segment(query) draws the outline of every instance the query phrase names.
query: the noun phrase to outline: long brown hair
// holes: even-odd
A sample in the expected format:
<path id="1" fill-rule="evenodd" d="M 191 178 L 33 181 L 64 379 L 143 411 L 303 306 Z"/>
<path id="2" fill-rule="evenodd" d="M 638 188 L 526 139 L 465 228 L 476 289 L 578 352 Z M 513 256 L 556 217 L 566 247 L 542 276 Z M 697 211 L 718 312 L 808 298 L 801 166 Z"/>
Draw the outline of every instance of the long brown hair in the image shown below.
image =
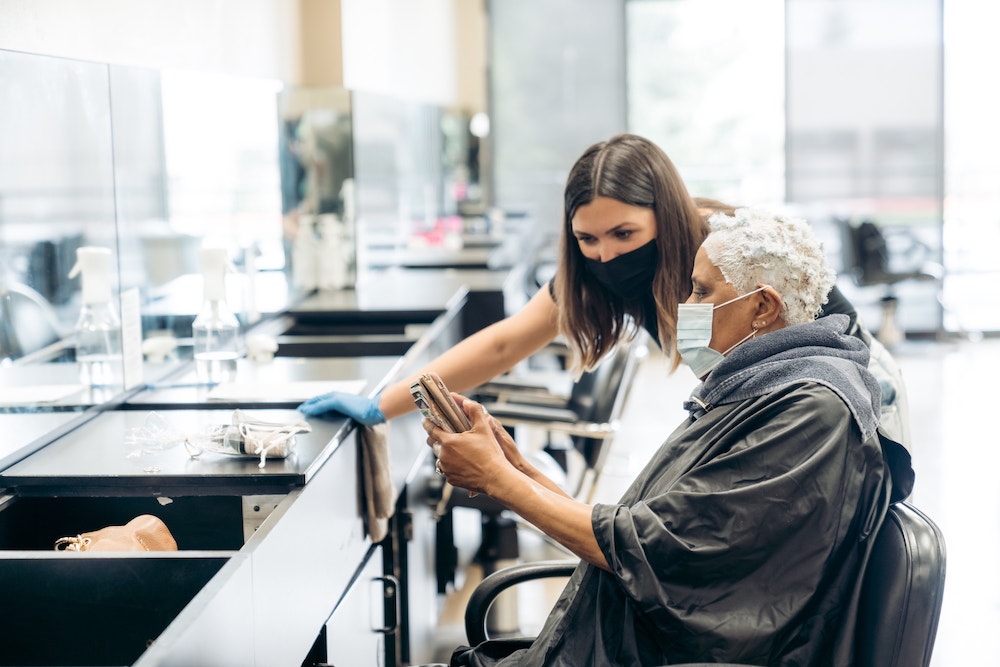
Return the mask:
<path id="1" fill-rule="evenodd" d="M 602 286 L 585 268 L 584 258 L 572 230 L 572 220 L 579 207 L 591 203 L 596 197 L 607 197 L 630 205 L 653 209 L 656 220 L 656 244 L 660 261 L 652 285 L 660 343 L 663 350 L 672 356 L 675 337 L 677 305 L 686 299 L 690 291 L 690 276 L 696 252 L 709 230 L 670 159 L 656 144 L 636 134 L 619 134 L 586 150 L 570 171 L 564 191 L 564 218 L 560 246 L 560 260 L 553 286 L 559 307 L 559 327 L 574 353 L 572 366 L 578 371 L 592 368 L 620 340 L 634 336 L 644 316 L 639 305 L 624 300 Z"/>

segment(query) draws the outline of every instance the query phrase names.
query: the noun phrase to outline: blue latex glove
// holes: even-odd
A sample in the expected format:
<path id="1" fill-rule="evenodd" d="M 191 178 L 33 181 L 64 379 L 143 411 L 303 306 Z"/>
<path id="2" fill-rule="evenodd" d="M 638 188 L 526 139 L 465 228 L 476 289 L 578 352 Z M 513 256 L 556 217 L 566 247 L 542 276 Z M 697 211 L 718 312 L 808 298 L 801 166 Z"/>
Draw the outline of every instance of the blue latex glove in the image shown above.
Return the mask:
<path id="1" fill-rule="evenodd" d="M 379 408 L 379 396 L 372 398 L 345 392 L 333 391 L 313 397 L 299 405 L 297 409 L 304 414 L 310 416 L 323 416 L 329 413 L 339 414 L 348 416 L 362 424 L 370 426 L 383 423 L 387 420 Z"/>

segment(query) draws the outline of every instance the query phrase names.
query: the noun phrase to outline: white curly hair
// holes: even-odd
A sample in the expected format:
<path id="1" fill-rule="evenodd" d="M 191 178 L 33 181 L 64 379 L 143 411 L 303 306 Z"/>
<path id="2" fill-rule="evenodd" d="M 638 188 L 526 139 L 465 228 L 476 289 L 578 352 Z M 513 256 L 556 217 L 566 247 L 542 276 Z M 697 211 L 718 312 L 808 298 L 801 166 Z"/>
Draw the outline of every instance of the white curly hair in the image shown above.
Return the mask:
<path id="1" fill-rule="evenodd" d="M 740 208 L 731 216 L 719 212 L 709 219 L 711 231 L 702 244 L 708 257 L 740 295 L 748 293 L 761 284 L 771 285 L 781 296 L 784 306 L 784 318 L 787 326 L 815 320 L 835 281 L 836 274 L 828 265 L 821 245 L 805 220 L 779 216 L 761 209 Z"/>

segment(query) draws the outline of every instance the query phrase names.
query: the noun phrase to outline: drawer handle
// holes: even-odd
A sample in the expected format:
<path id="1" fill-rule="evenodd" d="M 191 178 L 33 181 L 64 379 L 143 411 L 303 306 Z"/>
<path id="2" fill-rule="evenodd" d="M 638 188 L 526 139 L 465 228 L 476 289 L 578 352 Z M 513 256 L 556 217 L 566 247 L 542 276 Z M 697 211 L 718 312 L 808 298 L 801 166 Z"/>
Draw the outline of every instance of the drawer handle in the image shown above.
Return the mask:
<path id="1" fill-rule="evenodd" d="M 396 633 L 398 629 L 398 599 L 399 581 L 394 575 L 384 575 L 379 577 L 373 577 L 371 581 L 381 581 L 383 584 L 383 592 L 382 599 L 385 624 L 382 628 L 373 627 L 371 631 L 387 635 Z"/>

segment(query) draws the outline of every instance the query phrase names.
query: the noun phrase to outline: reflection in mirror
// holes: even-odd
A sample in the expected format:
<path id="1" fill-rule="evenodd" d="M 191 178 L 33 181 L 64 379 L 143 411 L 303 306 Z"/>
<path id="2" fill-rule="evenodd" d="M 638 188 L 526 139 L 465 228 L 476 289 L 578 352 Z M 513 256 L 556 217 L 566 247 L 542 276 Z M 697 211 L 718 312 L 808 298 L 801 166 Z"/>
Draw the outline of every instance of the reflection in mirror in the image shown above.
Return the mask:
<path id="1" fill-rule="evenodd" d="M 443 112 L 441 119 L 441 128 L 443 136 L 442 160 L 444 172 L 444 213 L 449 215 L 456 213 L 463 216 L 482 216 L 485 212 L 485 186 L 481 168 L 481 146 L 489 132 L 487 116 L 483 113 L 471 114 L 462 110 L 450 109 Z"/>
<path id="2" fill-rule="evenodd" d="M 279 95 L 279 146 L 285 259 L 295 287 L 304 290 L 353 288 L 356 280 L 356 235 L 352 114 L 350 92 L 335 88 L 289 88 Z"/>
<path id="3" fill-rule="evenodd" d="M 18 382 L 58 387 L 64 395 L 68 386 L 82 382 L 76 366 L 75 362 L 74 333 L 84 305 L 81 276 L 71 275 L 80 247 L 99 247 L 116 257 L 115 208 L 108 70 L 104 65 L 0 50 L 0 220 L 0 364 L 8 366 L 39 364 L 29 375 L 19 377 Z M 111 369 L 119 390 L 121 361 L 120 356 L 104 361 Z M 110 330 L 109 350 L 120 350 L 120 333 Z M 117 293 L 117 271 L 108 272 L 112 294 Z M 0 390 L 13 386 L 7 375 L 0 375 Z"/>
<path id="4" fill-rule="evenodd" d="M 363 234 L 363 258 L 359 262 L 364 271 L 400 267 L 486 266 L 504 234 L 503 225 L 486 216 L 487 182 L 481 166 L 486 163 L 480 155 L 489 133 L 486 116 L 414 101 L 403 100 L 365 91 L 356 91 L 352 97 L 358 225 Z"/>
<path id="5" fill-rule="evenodd" d="M 391 265 L 395 260 L 393 250 L 431 242 L 440 243 L 446 231 L 442 229 L 444 204 L 442 165 L 443 143 L 440 107 L 359 90 L 353 97 L 354 129 L 359 226 L 364 230 L 367 259 L 371 266 Z"/>

